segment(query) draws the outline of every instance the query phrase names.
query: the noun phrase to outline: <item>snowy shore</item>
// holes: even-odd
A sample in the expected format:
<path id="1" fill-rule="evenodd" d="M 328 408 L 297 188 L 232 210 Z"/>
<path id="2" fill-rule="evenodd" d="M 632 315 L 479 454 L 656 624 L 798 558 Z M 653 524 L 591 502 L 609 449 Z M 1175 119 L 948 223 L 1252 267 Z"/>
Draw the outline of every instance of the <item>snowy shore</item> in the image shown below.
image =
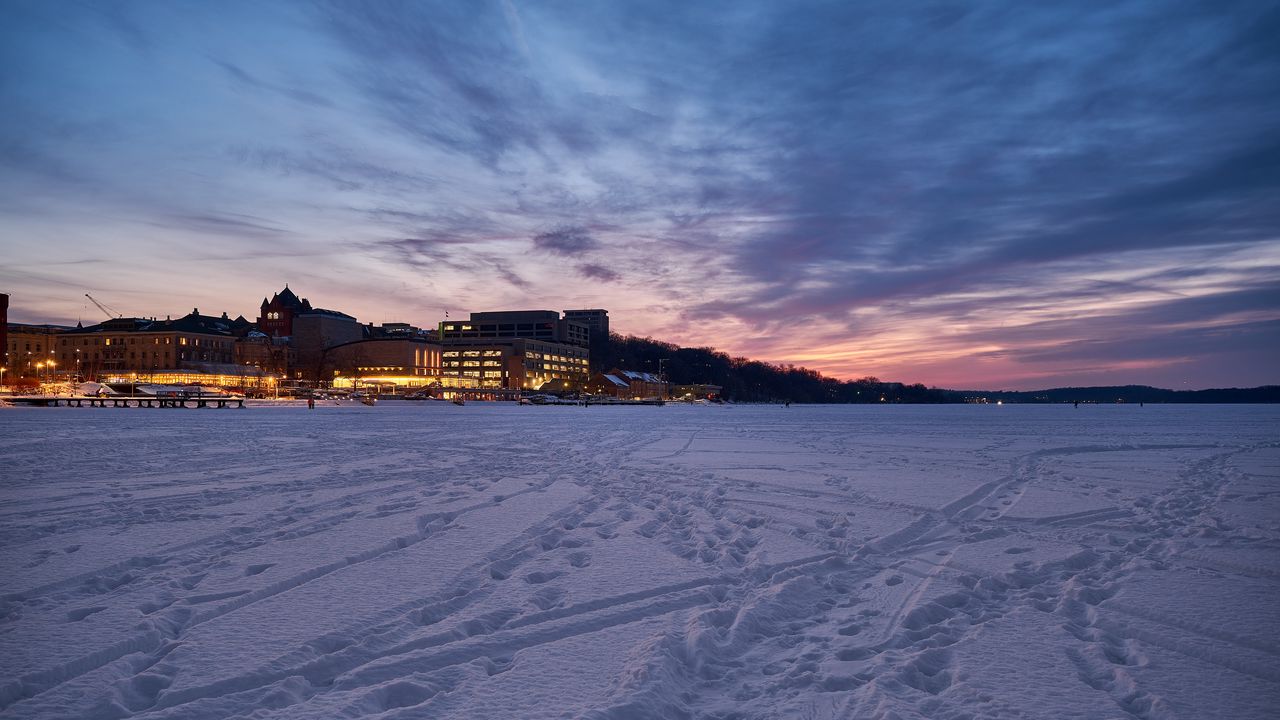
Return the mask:
<path id="1" fill-rule="evenodd" d="M 1280 705 L 1280 408 L 1273 406 L 813 406 L 523 407 L 507 404 L 404 403 L 374 407 L 270 405 L 235 411 L 0 409 L 0 718 L 1266 718 Z"/>

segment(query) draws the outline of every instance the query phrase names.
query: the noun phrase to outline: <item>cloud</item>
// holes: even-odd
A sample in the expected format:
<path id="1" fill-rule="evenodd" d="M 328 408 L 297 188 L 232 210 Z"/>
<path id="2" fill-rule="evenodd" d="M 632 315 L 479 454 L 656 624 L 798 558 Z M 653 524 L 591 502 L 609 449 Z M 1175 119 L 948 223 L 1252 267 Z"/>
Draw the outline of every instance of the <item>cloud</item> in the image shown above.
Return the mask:
<path id="1" fill-rule="evenodd" d="M 536 249 L 562 256 L 580 256 L 599 247 L 599 243 L 588 234 L 584 228 L 578 227 L 563 227 L 537 234 L 533 238 L 533 244 Z"/>
<path id="2" fill-rule="evenodd" d="M 616 282 L 622 279 L 622 274 L 602 265 L 591 263 L 586 263 L 578 266 L 579 273 L 585 277 L 606 282 Z"/>

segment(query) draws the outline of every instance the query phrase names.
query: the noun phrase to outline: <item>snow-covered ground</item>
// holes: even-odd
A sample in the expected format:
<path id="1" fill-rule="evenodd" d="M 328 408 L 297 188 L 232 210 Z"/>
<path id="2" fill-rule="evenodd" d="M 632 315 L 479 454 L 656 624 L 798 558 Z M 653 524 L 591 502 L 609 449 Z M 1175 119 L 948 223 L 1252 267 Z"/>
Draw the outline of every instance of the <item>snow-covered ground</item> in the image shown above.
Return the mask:
<path id="1" fill-rule="evenodd" d="M 0 718 L 43 718 L 1128 718 L 1274 718 L 1280 690 L 1280 408 L 1267 406 L 520 407 L 508 404 L 406 404 L 232 410 L 0 409 Z"/>

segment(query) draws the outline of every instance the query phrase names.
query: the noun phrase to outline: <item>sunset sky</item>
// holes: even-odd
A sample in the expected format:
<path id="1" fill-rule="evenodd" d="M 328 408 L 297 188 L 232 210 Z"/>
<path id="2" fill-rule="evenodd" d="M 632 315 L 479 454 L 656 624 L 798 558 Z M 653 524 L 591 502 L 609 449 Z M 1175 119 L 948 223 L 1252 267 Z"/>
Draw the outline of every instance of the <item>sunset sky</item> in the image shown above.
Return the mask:
<path id="1" fill-rule="evenodd" d="M 263 297 L 283 288 L 366 321 L 434 325 L 446 312 L 607 307 L 616 331 L 811 367 L 842 379 L 865 376 L 957 388 L 1029 389 L 1064 385 L 1141 383 L 1181 389 L 1280 383 L 1280 6 L 1266 2 L 558 2 L 8 2 L 0 5 L 0 290 L 11 294 L 11 322 L 102 321 L 86 291 L 130 316 L 237 313 L 253 318 Z"/>

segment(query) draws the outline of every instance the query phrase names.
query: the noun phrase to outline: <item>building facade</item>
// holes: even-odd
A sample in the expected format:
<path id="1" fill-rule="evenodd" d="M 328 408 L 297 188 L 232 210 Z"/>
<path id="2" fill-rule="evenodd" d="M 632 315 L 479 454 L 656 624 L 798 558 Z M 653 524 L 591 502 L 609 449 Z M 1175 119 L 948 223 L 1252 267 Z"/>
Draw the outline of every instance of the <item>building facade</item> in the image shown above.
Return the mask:
<path id="1" fill-rule="evenodd" d="M 410 387 L 428 385 L 438 380 L 441 374 L 441 345 L 416 338 L 391 338 L 359 340 L 329 348 L 329 358 L 338 376 L 353 379 L 364 379 L 382 384 Z"/>
<path id="2" fill-rule="evenodd" d="M 64 326 L 5 323 L 5 339 L 3 364 L 6 383 L 23 378 L 34 378 L 46 375 L 51 362 L 55 372 L 63 370 L 63 365 L 59 361 L 56 350 L 58 338 L 62 333 L 76 329 Z"/>
<path id="3" fill-rule="evenodd" d="M 442 377 L 462 383 L 474 383 L 475 387 L 535 390 L 552 381 L 563 381 L 565 385 L 581 389 L 588 378 L 589 351 L 584 347 L 526 339 L 497 340 L 473 339 L 452 341 L 442 344 Z"/>
<path id="4" fill-rule="evenodd" d="M 241 317 L 231 321 L 225 314 L 220 317 L 200 315 L 198 309 L 179 319 L 117 318 L 93 326 L 74 328 L 59 334 L 56 340 L 56 354 L 61 370 L 84 379 L 101 379 L 131 375 L 173 374 L 178 372 L 195 373 L 235 374 L 240 371 L 236 363 L 237 334 L 248 331 L 249 323 Z"/>
<path id="5" fill-rule="evenodd" d="M 439 336 L 443 344 L 459 340 L 506 339 L 526 339 L 584 347 L 589 347 L 590 331 L 587 326 L 574 321 L 562 319 L 557 311 L 531 310 L 527 311 L 506 311 L 471 313 L 469 320 L 463 321 L 446 320 L 439 323 Z"/>
<path id="6" fill-rule="evenodd" d="M 332 378 L 335 367 L 328 353 L 331 348 L 365 339 L 364 329 L 354 317 L 337 311 L 314 308 L 294 317 L 290 342 L 297 355 L 297 364 L 293 376 L 313 381 L 327 381 Z"/>

